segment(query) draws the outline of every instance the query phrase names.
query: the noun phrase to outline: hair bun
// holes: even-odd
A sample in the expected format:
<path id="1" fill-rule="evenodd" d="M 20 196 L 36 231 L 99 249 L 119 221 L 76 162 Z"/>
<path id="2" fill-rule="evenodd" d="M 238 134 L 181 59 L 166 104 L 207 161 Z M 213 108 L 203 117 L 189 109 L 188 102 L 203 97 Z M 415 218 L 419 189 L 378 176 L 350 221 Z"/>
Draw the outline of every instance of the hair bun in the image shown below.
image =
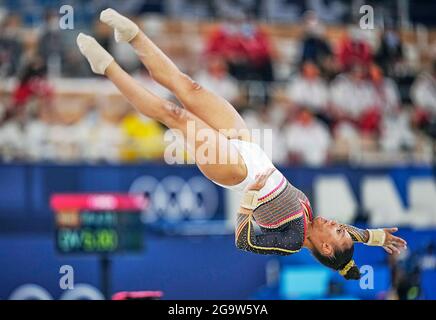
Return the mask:
<path id="1" fill-rule="evenodd" d="M 359 269 L 356 265 L 354 260 L 352 258 L 340 271 L 339 269 L 339 273 L 346 279 L 349 280 L 354 279 L 352 280 L 357 280 L 361 278 L 361 275 Z"/>
<path id="2" fill-rule="evenodd" d="M 346 280 L 358 280 L 361 278 L 361 274 L 359 268 L 355 265 L 349 269 L 343 276 Z"/>

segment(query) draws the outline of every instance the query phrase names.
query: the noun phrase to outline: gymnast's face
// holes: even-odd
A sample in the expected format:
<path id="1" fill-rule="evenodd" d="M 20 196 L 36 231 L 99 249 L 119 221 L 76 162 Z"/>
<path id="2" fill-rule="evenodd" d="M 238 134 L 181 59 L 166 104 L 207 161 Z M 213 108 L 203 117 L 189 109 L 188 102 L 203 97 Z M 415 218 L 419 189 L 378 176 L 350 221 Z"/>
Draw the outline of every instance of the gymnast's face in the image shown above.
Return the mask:
<path id="1" fill-rule="evenodd" d="M 312 242 L 316 249 L 324 255 L 328 256 L 332 255 L 337 250 L 344 250 L 350 248 L 353 244 L 351 237 L 344 227 L 340 224 L 333 220 L 329 220 L 321 217 L 314 218 L 312 225 L 312 232 L 310 238 Z"/>

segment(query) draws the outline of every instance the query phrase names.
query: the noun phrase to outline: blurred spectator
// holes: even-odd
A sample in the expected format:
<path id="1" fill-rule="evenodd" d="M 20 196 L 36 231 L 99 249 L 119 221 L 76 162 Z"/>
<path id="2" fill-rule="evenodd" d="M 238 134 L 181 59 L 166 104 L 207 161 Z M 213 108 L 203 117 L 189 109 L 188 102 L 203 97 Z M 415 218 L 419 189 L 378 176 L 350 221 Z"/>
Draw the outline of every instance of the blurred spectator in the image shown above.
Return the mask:
<path id="1" fill-rule="evenodd" d="M 123 119 L 121 123 L 121 129 L 125 137 L 125 141 L 122 146 L 121 151 L 121 160 L 129 162 L 135 162 L 143 160 L 162 160 L 165 146 L 163 137 L 165 131 L 159 123 L 140 114 L 134 110 L 130 109 L 130 111 Z"/>
<path id="2" fill-rule="evenodd" d="M 333 127 L 333 140 L 330 152 L 333 161 L 337 163 L 348 163 L 353 160 L 353 157 L 362 149 L 362 145 L 359 133 L 356 127 L 352 124 L 348 122 L 341 122 Z"/>
<path id="3" fill-rule="evenodd" d="M 24 109 L 19 109 L 12 112 L 10 112 L 7 118 L 0 127 L 0 153 L 1 157 L 4 161 L 19 160 L 26 160 L 25 154 L 26 150 L 23 141 L 25 141 L 24 136 L 24 128 L 26 121 L 26 113 Z"/>
<path id="4" fill-rule="evenodd" d="M 47 79 L 47 66 L 43 58 L 38 53 L 38 44 L 36 35 L 33 33 L 28 33 L 24 38 L 24 50 L 20 62 L 20 66 L 17 78 L 18 78 L 18 82 L 12 94 L 12 106 L 16 108 L 19 107 L 25 107 L 28 102 L 34 97 L 45 103 L 49 103 L 53 96 L 53 88 Z"/>
<path id="5" fill-rule="evenodd" d="M 400 300 L 417 300 L 422 296 L 421 281 L 421 270 L 419 264 L 419 255 L 417 251 L 411 251 L 410 249 L 400 255 L 395 255 L 389 256 L 389 264 L 391 268 L 392 276 L 392 282 L 394 297 Z"/>
<path id="6" fill-rule="evenodd" d="M 329 43 L 325 39 L 325 29 L 314 12 L 309 11 L 305 14 L 304 19 L 304 35 L 302 41 L 301 63 L 304 63 L 306 61 L 311 61 L 315 63 L 319 66 L 327 70 L 331 70 L 333 67 L 332 65 L 333 61 L 332 56 L 332 52 Z"/>
<path id="7" fill-rule="evenodd" d="M 399 107 L 401 102 L 400 97 L 399 91 L 396 83 L 392 79 L 384 77 L 383 71 L 377 64 L 372 64 L 369 69 L 370 80 L 374 89 L 376 96 L 376 105 L 380 111 L 385 114 L 390 113 L 394 113 Z"/>
<path id="8" fill-rule="evenodd" d="M 90 134 L 91 125 L 86 121 L 87 107 L 81 100 L 75 99 L 64 99 L 56 103 L 54 110 L 54 123 L 51 127 L 49 132 L 48 141 L 53 147 L 53 153 L 54 159 L 59 162 L 75 162 L 84 159 L 84 155 L 88 146 L 88 138 Z"/>
<path id="9" fill-rule="evenodd" d="M 405 110 L 399 110 L 394 114 L 386 115 L 383 119 L 381 129 L 380 143 L 383 150 L 392 153 L 404 151 L 408 151 L 413 150 L 416 144 L 416 138 L 414 132 L 412 131 L 411 124 L 410 114 Z"/>
<path id="10" fill-rule="evenodd" d="M 207 43 L 206 53 L 221 56 L 228 63 L 230 73 L 239 80 L 249 80 L 272 81 L 274 80 L 272 61 L 274 53 L 268 35 L 249 19 L 244 16 L 235 16 L 225 23 L 221 24 L 210 36 Z"/>
<path id="11" fill-rule="evenodd" d="M 336 118 L 346 120 L 359 121 L 365 112 L 377 105 L 375 90 L 371 83 L 367 79 L 367 75 L 363 66 L 361 65 L 355 65 L 349 72 L 338 75 L 331 85 L 330 90 L 330 101 L 333 112 Z"/>
<path id="12" fill-rule="evenodd" d="M 211 55 L 207 57 L 207 66 L 196 74 L 194 78 L 198 83 L 222 97 L 224 98 L 236 106 L 240 96 L 240 94 L 237 81 L 231 76 L 228 72 L 227 66 L 224 60 L 220 56 L 216 55 Z"/>
<path id="13" fill-rule="evenodd" d="M 90 68 L 86 64 L 86 59 L 81 55 L 79 50 L 69 50 L 65 53 L 62 68 L 62 77 L 74 78 L 87 77 L 96 76 L 92 72 Z"/>
<path id="14" fill-rule="evenodd" d="M 28 160 L 33 161 L 55 160 L 55 151 L 52 144 L 49 143 L 50 131 L 53 124 L 54 114 L 52 107 L 45 105 L 41 105 L 36 111 L 34 116 L 29 119 L 25 127 L 25 138 L 23 141 L 25 150 L 26 150 Z"/>
<path id="15" fill-rule="evenodd" d="M 191 50 L 181 49 L 186 38 L 201 39 L 203 24 L 186 21 L 182 23 L 166 23 L 162 18 L 155 18 L 158 23 L 151 23 L 150 34 L 177 61 L 192 61 L 192 53 L 205 49 L 207 58 L 205 66 L 188 67 L 181 65 L 184 72 L 197 71 L 193 78 L 241 109 L 250 110 L 243 115 L 251 128 L 273 129 L 277 145 L 286 145 L 288 136 L 301 135 L 307 149 L 315 148 L 319 142 L 321 149 L 305 159 L 306 150 L 293 152 L 295 159 L 310 163 L 322 163 L 325 159 L 325 145 L 329 145 L 330 161 L 367 161 L 366 153 L 379 159 L 389 155 L 394 163 L 421 153 L 427 155 L 436 135 L 436 66 L 418 76 L 411 90 L 414 107 L 408 108 L 401 104 L 409 100 L 409 88 L 415 77 L 415 72 L 407 73 L 420 63 L 418 44 L 405 54 L 399 31 L 389 27 L 379 38 L 364 40 L 373 33 L 350 28 L 346 37 L 336 42 L 341 26 L 325 28 L 321 21 L 334 21 L 339 17 L 342 4 L 334 0 L 328 2 L 299 0 L 290 2 L 278 1 L 238 0 L 218 1 L 176 0 L 169 3 L 135 0 L 127 2 L 109 1 L 120 11 L 134 16 L 152 7 L 158 11 L 175 9 L 173 14 L 179 16 L 208 16 L 215 13 L 228 19 L 212 32 L 203 49 L 201 41 Z M 164 129 L 155 122 L 141 117 L 133 112 L 126 115 L 117 112 L 125 105 L 111 99 L 92 109 L 73 105 L 66 99 L 54 105 L 54 85 L 63 93 L 79 98 L 94 92 L 88 81 L 56 79 L 56 83 L 47 81 L 47 74 L 56 75 L 59 59 L 62 63 L 62 77 L 84 77 L 92 74 L 89 66 L 74 44 L 73 34 L 59 31 L 57 13 L 43 6 L 27 5 L 23 3 L 25 7 L 19 14 L 0 17 L 0 130 L 5 133 L 5 157 L 9 159 L 55 160 L 59 157 L 69 161 L 133 161 L 162 158 L 163 148 L 162 137 Z M 79 27 L 92 33 L 141 84 L 165 99 L 171 99 L 173 94 L 152 80 L 129 45 L 113 44 L 113 30 L 95 20 L 96 13 L 104 7 L 99 1 L 86 2 L 78 1 L 75 7 L 75 21 Z M 286 22 L 299 17 L 304 9 L 313 9 L 305 14 L 302 21 L 304 33 L 300 44 L 295 45 L 294 32 L 276 25 L 264 30 L 258 22 L 248 19 L 266 8 L 277 10 L 274 14 L 268 12 L 267 17 L 283 17 Z M 274 77 L 273 70 L 285 64 L 289 67 L 297 65 L 301 68 L 285 87 L 277 82 L 270 84 Z M 310 110 L 308 117 L 300 115 L 291 124 L 283 120 L 300 107 Z M 287 162 L 286 148 L 273 148 L 273 160 L 278 163 Z M 272 45 L 275 41 L 289 52 L 284 60 L 279 60 Z M 400 87 L 403 101 L 399 98 L 398 87 L 402 70 L 406 71 L 406 80 Z M 306 130 L 308 135 L 323 137 L 320 142 L 305 138 Z M 332 132 L 332 138 L 327 130 L 312 115 L 326 123 Z M 373 63 L 372 40 L 377 51 L 375 55 L 377 65 Z M 272 103 L 267 99 L 274 90 L 276 102 Z M 30 28 L 22 30 L 20 14 L 23 21 Z M 289 74 L 289 68 L 282 68 L 284 78 Z M 100 88 L 100 82 L 94 78 L 91 82 Z M 67 140 L 56 139 L 57 132 Z M 296 146 L 304 145 L 298 141 L 291 145 Z M 67 104 L 72 110 L 63 111 Z M 79 116 L 66 113 L 84 113 Z M 7 120 L 2 124 L 2 118 L 7 116 Z M 237 81 L 254 80 L 247 83 Z"/>
<path id="16" fill-rule="evenodd" d="M 403 47 L 401 39 L 399 33 L 396 29 L 392 28 L 388 28 L 381 34 L 379 47 L 376 53 L 375 58 L 377 62 L 382 68 L 384 72 L 389 75 L 394 75 L 397 65 L 402 62 L 403 58 Z"/>
<path id="17" fill-rule="evenodd" d="M 312 115 L 310 111 L 302 109 L 298 114 L 297 118 L 286 126 L 285 130 L 285 134 L 288 150 L 290 152 L 291 158 L 310 166 L 321 166 L 326 162 L 331 141 L 331 137 L 329 132 L 325 125 L 319 121 Z"/>
<path id="18" fill-rule="evenodd" d="M 94 162 L 98 162 L 102 161 L 109 162 L 119 162 L 121 158 L 121 147 L 125 141 L 125 137 L 121 125 L 124 117 L 130 108 L 126 102 L 115 101 L 119 103 L 113 103 L 107 98 L 105 99 L 101 98 L 97 107 L 98 111 L 98 117 L 97 121 L 90 130 L 90 133 L 87 139 L 88 143 L 88 146 L 86 150 L 86 158 Z"/>
<path id="19" fill-rule="evenodd" d="M 424 249 L 424 251 L 421 256 L 420 261 L 419 263 L 422 270 L 436 270 L 436 245 L 434 242 L 430 242 Z"/>
<path id="20" fill-rule="evenodd" d="M 61 62 L 63 58 L 63 54 L 62 35 L 61 30 L 59 27 L 59 22 L 58 13 L 53 10 L 49 10 L 45 15 L 45 19 L 43 23 L 40 28 L 39 47 L 38 53 L 40 57 L 44 58 L 44 64 L 50 69 L 49 72 L 57 76 L 59 76 L 61 72 Z"/>
<path id="21" fill-rule="evenodd" d="M 0 77 L 5 76 L 9 76 L 15 74 L 18 68 L 20 58 L 22 50 L 21 41 L 20 43 L 21 35 L 21 18 L 17 15 L 12 14 L 3 19 L 5 20 L 0 22 Z"/>
<path id="22" fill-rule="evenodd" d="M 414 104 L 417 108 L 415 116 L 417 125 L 421 128 L 427 131 L 428 134 L 435 138 L 436 138 L 436 61 L 434 61 L 430 70 L 422 72 L 417 78 L 411 89 L 411 97 Z"/>
<path id="23" fill-rule="evenodd" d="M 292 78 L 286 92 L 288 97 L 293 104 L 306 107 L 316 114 L 322 114 L 326 112 L 329 94 L 327 83 L 322 77 L 321 79 L 320 71 L 316 64 L 310 61 L 305 61 L 301 67 L 300 73 Z"/>
<path id="24" fill-rule="evenodd" d="M 357 27 L 351 26 L 344 37 L 339 44 L 337 51 L 337 56 L 340 67 L 344 71 L 348 70 L 357 64 L 366 67 L 368 67 L 373 60 L 373 55 L 372 50 L 370 46 L 367 42 L 364 37 L 364 31 Z"/>

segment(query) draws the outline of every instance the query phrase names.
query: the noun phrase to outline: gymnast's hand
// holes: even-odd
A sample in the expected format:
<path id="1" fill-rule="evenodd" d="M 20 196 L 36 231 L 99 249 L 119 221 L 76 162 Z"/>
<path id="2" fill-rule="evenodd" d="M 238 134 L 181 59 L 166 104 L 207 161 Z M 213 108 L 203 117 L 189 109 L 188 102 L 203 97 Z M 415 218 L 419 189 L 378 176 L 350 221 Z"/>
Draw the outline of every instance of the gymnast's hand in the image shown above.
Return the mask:
<path id="1" fill-rule="evenodd" d="M 274 173 L 276 169 L 274 168 L 270 168 L 264 172 L 255 176 L 255 182 L 249 186 L 248 185 L 247 191 L 258 191 L 262 189 L 265 186 L 266 182 L 270 176 Z"/>
<path id="2" fill-rule="evenodd" d="M 387 228 L 383 229 L 386 235 L 385 241 L 383 247 L 385 251 L 392 255 L 393 254 L 395 253 L 399 255 L 402 249 L 404 250 L 407 249 L 407 242 L 403 239 L 399 237 L 394 236 L 393 233 L 397 232 L 399 228 Z"/>

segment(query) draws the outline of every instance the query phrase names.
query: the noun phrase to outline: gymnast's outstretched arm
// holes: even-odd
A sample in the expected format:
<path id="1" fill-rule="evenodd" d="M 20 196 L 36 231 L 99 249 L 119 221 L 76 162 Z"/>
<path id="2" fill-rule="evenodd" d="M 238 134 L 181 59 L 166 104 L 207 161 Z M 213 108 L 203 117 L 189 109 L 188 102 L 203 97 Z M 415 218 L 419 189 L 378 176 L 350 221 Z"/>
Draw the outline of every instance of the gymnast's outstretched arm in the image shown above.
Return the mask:
<path id="1" fill-rule="evenodd" d="M 351 237 L 354 242 L 366 244 L 372 246 L 381 246 L 390 254 L 396 253 L 399 254 L 401 249 L 407 246 L 406 241 L 400 238 L 393 235 L 398 230 L 397 228 L 375 229 L 360 229 L 354 226 L 343 224 L 343 226 L 347 231 Z"/>

